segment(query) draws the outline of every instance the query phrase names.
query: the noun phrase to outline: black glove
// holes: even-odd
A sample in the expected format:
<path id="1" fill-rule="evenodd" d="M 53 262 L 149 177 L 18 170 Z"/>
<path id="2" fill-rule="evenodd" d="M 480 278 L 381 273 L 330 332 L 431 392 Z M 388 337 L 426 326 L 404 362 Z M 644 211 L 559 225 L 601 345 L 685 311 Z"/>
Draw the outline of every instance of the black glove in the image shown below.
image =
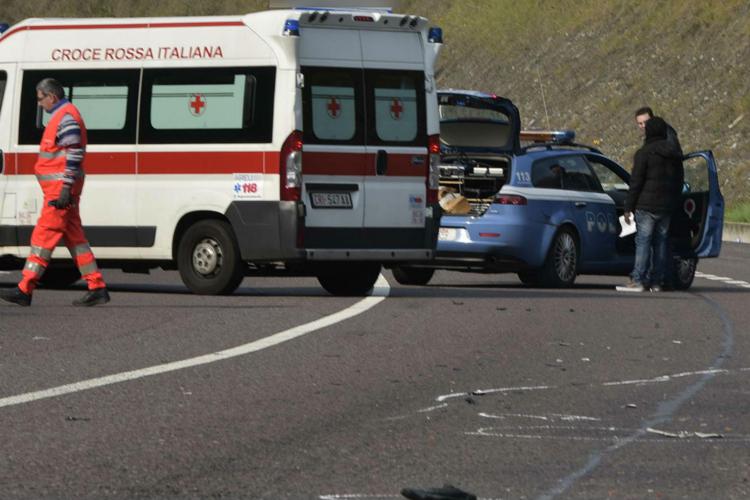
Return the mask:
<path id="1" fill-rule="evenodd" d="M 64 185 L 59 195 L 58 199 L 49 201 L 47 205 L 54 207 L 58 209 L 64 209 L 70 206 L 71 202 L 70 195 L 70 185 Z"/>

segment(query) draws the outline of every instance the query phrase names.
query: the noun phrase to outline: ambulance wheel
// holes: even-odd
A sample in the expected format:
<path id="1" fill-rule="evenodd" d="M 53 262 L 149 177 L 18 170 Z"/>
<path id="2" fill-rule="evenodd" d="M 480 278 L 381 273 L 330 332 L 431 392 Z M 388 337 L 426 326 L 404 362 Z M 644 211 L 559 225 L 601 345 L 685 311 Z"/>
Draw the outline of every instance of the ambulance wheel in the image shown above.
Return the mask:
<path id="1" fill-rule="evenodd" d="M 577 276 L 578 256 L 578 248 L 575 235 L 569 228 L 562 227 L 555 236 L 544 264 L 539 273 L 540 285 L 547 288 L 564 288 L 572 286 Z"/>
<path id="2" fill-rule="evenodd" d="M 394 267 L 392 270 L 393 276 L 398 283 L 404 285 L 413 285 L 422 286 L 427 285 L 434 274 L 434 269 L 428 268 L 404 267 Z"/>
<path id="3" fill-rule="evenodd" d="M 320 268 L 317 273 L 318 280 L 322 287 L 331 294 L 337 296 L 362 296 L 367 294 L 373 287 L 381 271 L 381 263 L 332 263 Z"/>
<path id="4" fill-rule="evenodd" d="M 76 267 L 62 265 L 51 263 L 42 276 L 40 282 L 41 287 L 53 289 L 64 289 L 69 287 L 79 280 L 81 277 L 80 273 Z"/>
<path id="5" fill-rule="evenodd" d="M 202 220 L 189 227 L 180 240 L 177 258 L 179 272 L 184 283 L 194 294 L 209 295 L 222 295 L 234 293 L 244 277 L 243 263 L 240 258 L 240 253 L 230 225 L 226 221 L 216 220 Z"/>
<path id="6" fill-rule="evenodd" d="M 673 285 L 676 290 L 686 290 L 690 288 L 693 282 L 695 276 L 698 258 L 685 258 L 675 257 L 674 261 L 673 280 Z"/>

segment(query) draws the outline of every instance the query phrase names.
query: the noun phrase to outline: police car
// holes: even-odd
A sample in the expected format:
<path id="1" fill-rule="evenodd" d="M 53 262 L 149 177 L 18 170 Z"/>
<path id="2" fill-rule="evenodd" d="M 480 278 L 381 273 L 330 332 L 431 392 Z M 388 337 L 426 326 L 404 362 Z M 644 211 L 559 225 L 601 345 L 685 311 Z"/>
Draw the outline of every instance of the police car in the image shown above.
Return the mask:
<path id="1" fill-rule="evenodd" d="M 394 268 L 394 276 L 401 284 L 427 284 L 436 269 L 488 272 L 514 272 L 527 285 L 550 287 L 570 287 L 579 274 L 627 275 L 632 270 L 634 259 L 634 234 L 622 238 L 620 221 L 628 188 L 629 172 L 593 147 L 574 144 L 574 132 L 544 133 L 521 132 L 518 109 L 508 99 L 480 92 L 449 90 L 438 93 L 441 132 L 440 203 L 443 209 L 436 259 L 432 262 Z M 719 256 L 721 245 L 724 204 L 719 185 L 715 160 L 711 151 L 699 151 L 685 155 L 685 184 L 682 207 L 673 217 L 672 240 L 675 252 L 674 288 L 687 289 L 692 284 L 698 259 Z"/>

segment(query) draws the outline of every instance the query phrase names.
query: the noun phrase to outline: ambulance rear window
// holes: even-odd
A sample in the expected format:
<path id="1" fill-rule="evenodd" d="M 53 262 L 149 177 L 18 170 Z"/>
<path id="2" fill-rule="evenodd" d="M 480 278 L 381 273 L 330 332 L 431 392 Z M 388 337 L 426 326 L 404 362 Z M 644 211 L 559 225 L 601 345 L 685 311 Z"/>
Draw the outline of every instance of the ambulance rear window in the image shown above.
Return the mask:
<path id="1" fill-rule="evenodd" d="M 304 67 L 303 71 L 305 76 L 305 86 L 303 90 L 303 111 L 305 143 L 363 144 L 362 107 L 362 70 L 342 68 Z"/>
<path id="2" fill-rule="evenodd" d="M 368 70 L 367 78 L 369 99 L 374 109 L 375 130 L 376 134 L 375 141 L 382 144 L 414 143 L 421 131 L 419 126 L 424 124 L 424 99 L 422 93 L 424 77 L 421 72 L 383 71 Z"/>

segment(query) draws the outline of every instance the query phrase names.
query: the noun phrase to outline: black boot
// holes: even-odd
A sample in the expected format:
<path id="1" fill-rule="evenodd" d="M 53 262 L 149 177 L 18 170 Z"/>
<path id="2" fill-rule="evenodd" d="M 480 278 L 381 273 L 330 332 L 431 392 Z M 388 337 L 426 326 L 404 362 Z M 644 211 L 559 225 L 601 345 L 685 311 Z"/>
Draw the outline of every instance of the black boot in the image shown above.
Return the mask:
<path id="1" fill-rule="evenodd" d="M 81 298 L 73 301 L 73 306 L 93 306 L 106 303 L 110 301 L 110 297 L 106 288 L 97 288 L 99 289 L 90 290 Z"/>
<path id="2" fill-rule="evenodd" d="M 23 306 L 30 306 L 32 297 L 30 294 L 23 293 L 20 289 L 16 287 L 17 288 L 5 290 L 7 289 L 0 290 L 0 299 Z"/>

